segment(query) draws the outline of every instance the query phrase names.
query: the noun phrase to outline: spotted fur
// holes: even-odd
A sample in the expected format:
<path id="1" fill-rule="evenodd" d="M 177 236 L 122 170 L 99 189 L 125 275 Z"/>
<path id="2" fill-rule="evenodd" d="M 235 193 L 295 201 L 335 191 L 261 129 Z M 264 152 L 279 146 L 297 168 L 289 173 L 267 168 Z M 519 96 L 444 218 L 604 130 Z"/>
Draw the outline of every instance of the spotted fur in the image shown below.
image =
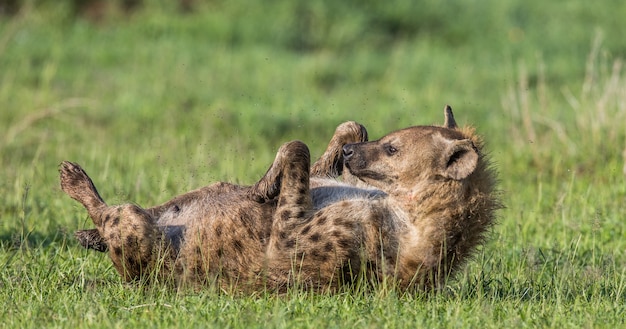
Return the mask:
<path id="1" fill-rule="evenodd" d="M 403 288 L 427 289 L 438 286 L 473 254 L 494 222 L 495 212 L 500 206 L 495 187 L 495 175 L 484 153 L 481 139 L 470 129 L 457 127 L 450 107 L 445 108 L 445 126 L 416 126 L 393 132 L 376 141 L 368 142 L 366 129 L 353 121 L 340 125 L 323 155 L 311 167 L 309 150 L 303 142 L 295 141 L 283 144 L 266 174 L 251 187 L 219 183 L 179 196 L 160 206 L 144 209 L 134 205 L 107 206 L 86 173 L 76 163 L 64 162 L 60 166 L 62 190 L 85 206 L 97 229 L 76 232 L 79 241 L 85 247 L 108 252 L 118 272 L 127 280 L 136 280 L 154 273 L 156 278 L 172 278 L 177 282 L 197 285 L 216 284 L 220 287 L 241 290 L 271 289 L 280 291 L 292 286 L 318 290 L 332 289 L 353 282 L 361 275 L 374 280 L 388 280 Z"/>

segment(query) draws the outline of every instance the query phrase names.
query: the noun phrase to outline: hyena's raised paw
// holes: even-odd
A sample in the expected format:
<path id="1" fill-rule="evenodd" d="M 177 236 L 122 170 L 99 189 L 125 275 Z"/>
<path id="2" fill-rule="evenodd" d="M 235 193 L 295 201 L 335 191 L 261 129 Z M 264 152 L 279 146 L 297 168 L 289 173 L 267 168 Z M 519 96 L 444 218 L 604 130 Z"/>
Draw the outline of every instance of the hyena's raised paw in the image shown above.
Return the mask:
<path id="1" fill-rule="evenodd" d="M 274 178 L 273 183 L 270 178 L 267 178 L 267 181 L 263 181 L 263 179 L 252 186 L 248 193 L 248 197 L 252 200 L 259 203 L 264 203 L 274 199 L 278 196 L 280 189 L 280 176 Z M 269 174 L 266 174 L 265 178 Z"/>
<path id="2" fill-rule="evenodd" d="M 341 145 L 352 143 L 364 142 L 368 141 L 368 134 L 366 128 L 362 125 L 354 121 L 349 121 L 341 124 L 336 128 L 335 133 L 331 141 Z"/>
<path id="3" fill-rule="evenodd" d="M 333 136 L 327 148 L 320 158 L 311 166 L 311 176 L 318 177 L 328 177 L 335 178 L 343 174 L 343 146 L 347 144 L 364 142 L 368 141 L 368 136 L 366 128 L 362 125 L 354 121 L 349 121 L 341 124 L 337 127 Z"/>
<path id="4" fill-rule="evenodd" d="M 99 252 L 104 252 L 108 251 L 108 246 L 99 233 L 96 229 L 91 229 L 89 230 L 80 230 L 75 232 L 74 236 L 78 241 L 80 245 L 87 249 L 91 249 L 95 250 Z"/>
<path id="5" fill-rule="evenodd" d="M 310 162 L 310 155 L 308 147 L 302 141 L 292 141 L 282 145 L 278 151 L 275 160 L 266 173 L 256 184 L 251 187 L 249 194 L 250 198 L 258 202 L 264 202 L 275 199 L 279 195 L 283 179 L 283 175 L 285 170 L 285 166 L 292 166 L 303 165 L 307 173 Z"/>
<path id="6" fill-rule="evenodd" d="M 84 170 L 78 164 L 64 160 L 59 167 L 61 189 L 72 198 L 80 202 L 87 207 L 92 206 L 96 206 L 104 202 L 98 193 L 92 181 Z"/>

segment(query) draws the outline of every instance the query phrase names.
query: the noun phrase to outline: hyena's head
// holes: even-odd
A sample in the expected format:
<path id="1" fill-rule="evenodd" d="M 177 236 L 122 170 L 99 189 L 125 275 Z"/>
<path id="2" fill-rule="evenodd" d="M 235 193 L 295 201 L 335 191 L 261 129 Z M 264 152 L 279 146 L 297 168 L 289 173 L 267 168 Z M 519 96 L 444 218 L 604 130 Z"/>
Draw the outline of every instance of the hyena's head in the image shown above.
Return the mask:
<path id="1" fill-rule="evenodd" d="M 343 147 L 344 164 L 351 174 L 368 184 L 391 194 L 409 192 L 426 184 L 448 180 L 463 180 L 473 173 L 477 167 L 479 159 L 479 151 L 472 138 L 462 131 L 458 130 L 452 114 L 451 108 L 447 106 L 445 111 L 446 119 L 444 126 L 416 126 L 393 132 L 376 141 L 348 144 Z"/>

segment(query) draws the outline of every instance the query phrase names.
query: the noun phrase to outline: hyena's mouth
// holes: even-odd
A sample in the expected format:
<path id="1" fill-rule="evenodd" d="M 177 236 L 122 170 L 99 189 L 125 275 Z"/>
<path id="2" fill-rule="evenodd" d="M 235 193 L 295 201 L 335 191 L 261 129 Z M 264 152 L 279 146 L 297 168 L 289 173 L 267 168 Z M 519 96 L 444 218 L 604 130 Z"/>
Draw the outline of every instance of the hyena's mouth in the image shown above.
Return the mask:
<path id="1" fill-rule="evenodd" d="M 346 163 L 346 166 L 349 170 L 351 174 L 362 180 L 368 179 L 372 180 L 381 181 L 390 181 L 391 177 L 388 176 L 377 172 L 365 169 L 358 170 L 360 169 L 355 170 L 350 168 L 349 164 Z"/>
<path id="2" fill-rule="evenodd" d="M 382 181 L 390 180 L 390 178 L 386 175 L 371 171 L 367 170 L 364 170 L 358 174 L 358 177 L 368 178 L 373 180 Z"/>

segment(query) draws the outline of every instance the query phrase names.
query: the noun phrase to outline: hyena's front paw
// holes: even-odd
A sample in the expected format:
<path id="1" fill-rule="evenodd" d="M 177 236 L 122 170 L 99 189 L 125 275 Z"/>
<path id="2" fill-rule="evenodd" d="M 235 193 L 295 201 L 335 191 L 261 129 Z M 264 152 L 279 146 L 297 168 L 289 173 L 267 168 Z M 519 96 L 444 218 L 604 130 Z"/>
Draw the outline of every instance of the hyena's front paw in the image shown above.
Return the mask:
<path id="1" fill-rule="evenodd" d="M 333 136 L 334 142 L 342 146 L 346 144 L 364 142 L 368 141 L 368 134 L 366 128 L 362 125 L 354 121 L 349 121 L 341 124 L 336 128 L 335 135 Z"/>
<path id="2" fill-rule="evenodd" d="M 365 142 L 368 140 L 368 136 L 366 128 L 362 125 L 354 121 L 349 121 L 341 124 L 337 127 L 333 136 L 325 152 L 313 165 L 311 169 L 311 175 L 315 177 L 328 177 L 335 178 L 343 174 L 343 146 L 347 144 Z"/>
<path id="3" fill-rule="evenodd" d="M 96 229 L 91 229 L 89 230 L 80 230 L 75 232 L 74 236 L 78 241 L 80 245 L 87 249 L 91 249 L 95 250 L 99 252 L 105 252 L 108 250 L 108 246 L 99 233 Z"/>
<path id="4" fill-rule="evenodd" d="M 273 165 L 266 173 L 257 183 L 252 186 L 248 192 L 248 197 L 252 200 L 259 203 L 265 203 L 275 199 L 279 195 L 281 183 L 281 178 L 279 170 L 275 170 Z"/>
<path id="5" fill-rule="evenodd" d="M 250 198 L 258 202 L 264 202 L 275 199 L 279 195 L 283 179 L 283 175 L 287 166 L 291 169 L 303 171 L 307 173 L 310 165 L 310 155 L 308 147 L 302 141 L 294 141 L 283 144 L 280 148 L 273 163 L 266 173 L 256 184 L 251 187 L 249 194 Z M 303 168 L 294 168 L 300 166 Z M 288 177 L 292 179 L 295 177 Z"/>

